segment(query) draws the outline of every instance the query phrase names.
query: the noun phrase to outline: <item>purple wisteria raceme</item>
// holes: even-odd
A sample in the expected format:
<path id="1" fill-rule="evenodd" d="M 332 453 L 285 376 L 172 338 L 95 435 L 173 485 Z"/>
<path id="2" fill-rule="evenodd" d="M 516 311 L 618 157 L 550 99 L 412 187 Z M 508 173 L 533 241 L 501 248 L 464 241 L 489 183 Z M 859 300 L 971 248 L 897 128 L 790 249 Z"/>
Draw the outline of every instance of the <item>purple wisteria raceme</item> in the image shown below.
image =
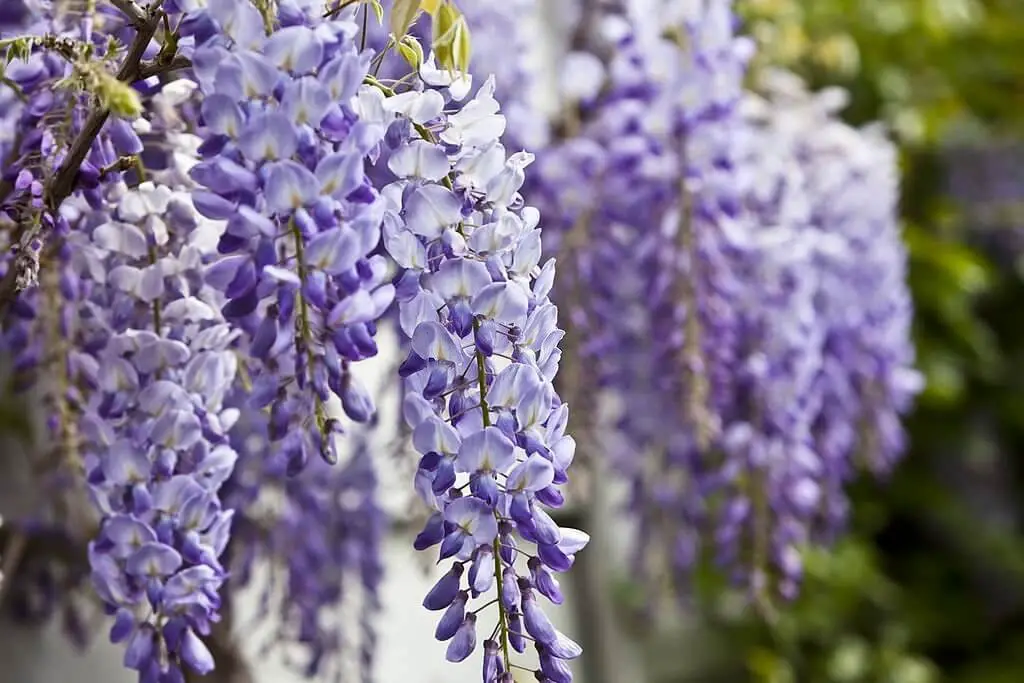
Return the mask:
<path id="1" fill-rule="evenodd" d="M 383 222 L 386 249 L 403 270 L 397 285 L 401 325 L 412 347 L 400 370 L 407 386 L 403 412 L 421 457 L 415 483 L 418 494 L 435 512 L 414 543 L 420 551 L 439 545 L 439 558 L 454 563 L 423 600 L 427 609 L 443 612 L 434 636 L 449 643 L 446 656 L 452 662 L 464 661 L 483 643 L 485 683 L 511 677 L 511 650 L 525 651 L 527 634 L 540 656 L 539 680 L 566 683 L 572 678 L 566 661 L 580 655 L 580 647 L 553 627 L 539 606 L 539 595 L 562 601 L 552 573 L 567 571 L 589 538 L 580 530 L 559 528 L 545 509 L 563 504 L 558 486 L 566 482 L 576 443 L 565 432 L 568 411 L 551 386 L 560 358 L 556 308 L 548 298 L 554 275 L 553 259 L 541 266 L 540 214 L 518 195 L 533 155 L 521 151 L 508 157 L 498 139 L 505 127 L 490 78 L 456 113 L 445 113 L 445 88 L 426 87 L 397 93 L 387 87 L 364 87 L 358 106 L 364 118 L 376 117 L 390 127 L 377 169 L 395 179 L 381 191 L 390 203 Z M 497 613 L 490 636 L 478 638 L 477 623 L 492 602 Z M 470 603 L 493 590 L 496 598 L 473 610 Z"/>
<path id="2" fill-rule="evenodd" d="M 590 21 L 601 29 L 590 54 L 576 53 L 565 79 L 589 83 L 566 101 L 562 137 L 539 153 L 539 168 L 525 194 L 539 202 L 558 227 L 549 240 L 572 266 L 571 287 L 554 291 L 572 310 L 573 337 L 594 371 L 571 375 L 590 386 L 565 388 L 586 396 L 599 387 L 621 402 L 615 429 L 595 425 L 614 463 L 633 482 L 631 507 L 638 522 L 638 570 L 641 577 L 664 570 L 681 578 L 694 563 L 709 519 L 713 440 L 729 400 L 730 363 L 736 343 L 736 322 L 728 304 L 736 278 L 730 283 L 727 239 L 718 226 L 729 218 L 730 137 L 750 43 L 732 35 L 732 16 L 727 1 L 688 6 L 690 13 L 679 16 L 682 7 L 631 3 L 623 10 L 605 9 Z"/>
<path id="3" fill-rule="evenodd" d="M 114 183 L 104 193 L 111 209 L 92 212 L 77 234 L 90 236 L 90 243 L 76 239 L 75 257 L 91 293 L 81 316 L 85 348 L 95 349 L 96 390 L 83 409 L 84 462 L 93 499 L 103 516 L 100 532 L 88 551 L 94 586 L 114 619 L 110 640 L 126 643 L 125 666 L 139 671 L 140 681 L 182 680 L 184 667 L 203 675 L 214 668 L 213 658 L 201 639 L 219 618 L 219 590 L 227 574 L 220 560 L 228 541 L 233 513 L 222 506 L 218 492 L 231 473 L 238 457 L 227 436 L 239 413 L 223 404 L 226 393 L 234 383 L 239 362 L 232 347 L 237 335 L 212 305 L 217 296 L 203 283 L 204 253 L 221 228 L 196 214 L 188 188 L 144 183 L 129 191 Z"/>
<path id="4" fill-rule="evenodd" d="M 333 467 L 315 458 L 300 474 L 290 478 L 276 466 L 271 450 L 277 447 L 266 438 L 267 414 L 248 406 L 246 392 L 240 390 L 227 401 L 240 406 L 242 414 L 232 440 L 240 455 L 234 474 L 224 487 L 223 498 L 236 512 L 232 531 L 231 588 L 256 587 L 260 589 L 258 617 L 278 623 L 261 653 L 277 647 L 290 654 L 286 662 L 307 678 L 339 676 L 353 660 L 364 681 L 371 681 L 376 645 L 376 619 L 380 606 L 378 593 L 383 574 L 381 545 L 387 518 L 377 503 L 378 487 L 369 439 L 360 434 L 348 455 Z M 270 565 L 272 580 L 262 583 L 258 577 L 259 563 Z M 296 643 L 305 654 L 297 663 L 290 656 Z M 346 617 L 355 610 L 355 618 Z"/>
<path id="5" fill-rule="evenodd" d="M 294 8 L 280 13 L 282 27 L 266 36 L 262 15 L 250 2 L 225 0 L 187 14 L 185 19 L 198 43 L 191 55 L 202 95 L 201 161 L 190 174 L 202 188 L 193 194 L 197 208 L 204 216 L 228 222 L 217 248 L 224 257 L 211 265 L 205 279 L 228 298 L 222 314 L 247 334 L 253 407 L 270 409 L 269 437 L 281 446 L 274 455 L 290 473 L 302 470 L 311 453 L 318 453 L 329 463 L 337 461 L 335 438 L 341 431 L 340 421 L 328 415 L 327 403 L 337 395 L 348 418 L 363 423 L 373 416 L 372 400 L 348 368 L 350 363 L 376 354 L 375 322 L 394 299 L 385 257 L 371 254 L 379 242 L 384 202 L 365 176 L 364 161 L 386 132 L 379 123 L 360 120 L 350 104 L 366 72 L 370 55 L 356 48 L 357 25 L 343 20 L 317 22 Z"/>
<path id="6" fill-rule="evenodd" d="M 86 440 L 85 463 L 94 501 L 104 517 L 98 535 L 89 552 L 95 589 L 116 618 L 111 637 L 114 642 L 128 641 L 124 666 L 139 671 L 140 680 L 181 680 L 183 666 L 204 675 L 213 669 L 213 658 L 200 638 L 218 618 L 218 590 L 226 575 L 219 558 L 227 543 L 232 513 L 222 508 L 217 493 L 238 459 L 226 436 L 239 411 L 223 408 L 223 396 L 237 372 L 238 360 L 229 346 L 236 336 L 205 300 L 200 252 L 192 243 L 202 235 L 187 192 L 144 183 L 122 195 L 108 217 L 91 229 L 92 251 L 82 251 L 84 259 L 95 259 L 108 282 L 94 289 L 90 304 L 113 311 L 112 316 L 93 318 L 88 332 L 95 337 L 98 388 L 85 410 L 83 429 Z"/>
<path id="7" fill-rule="evenodd" d="M 833 88 L 812 95 L 794 75 L 770 71 L 764 78 L 765 98 L 750 97 L 743 112 L 751 131 L 748 148 L 750 169 L 787 167 L 788 189 L 774 191 L 752 174 L 746 176 L 747 205 L 775 214 L 787 210 L 782 198 L 798 194 L 802 221 L 790 220 L 802 228 L 802 240 L 808 247 L 809 267 L 816 275 L 812 302 L 804 317 L 815 320 L 818 360 L 803 398 L 811 403 L 812 422 L 807 440 L 817 455 L 815 487 L 805 481 L 789 494 L 789 500 L 811 497 L 821 503 L 803 514 L 812 514 L 817 531 L 832 538 L 844 527 L 847 502 L 842 488 L 859 466 L 880 475 L 888 472 L 904 448 L 900 418 L 921 386 L 919 374 L 913 368 L 914 352 L 910 339 L 911 304 L 906 284 L 906 250 L 900 239 L 897 221 L 898 181 L 896 148 L 877 127 L 854 129 L 835 117 L 846 101 L 846 94 Z"/>
<path id="8" fill-rule="evenodd" d="M 81 562 L 60 558 L 30 558 L 16 575 L 19 616 L 35 621 L 61 612 L 68 635 L 81 646 L 90 638 L 85 615 L 95 598 L 82 595 L 88 580 L 88 564 L 83 571 L 85 539 L 94 535 L 100 515 L 87 501 L 83 459 L 90 458 L 83 444 L 81 419 L 91 403 L 94 407 L 101 376 L 97 354 L 110 336 L 109 326 L 96 334 L 95 282 L 106 283 L 99 259 L 93 271 L 84 270 L 72 237 L 90 238 L 71 231 L 80 228 L 89 230 L 110 218 L 105 211 L 113 207 L 101 188 L 103 169 L 128 147 L 136 148 L 140 141 L 125 119 L 103 121 L 78 171 L 79 193 L 55 211 L 47 209 L 44 185 L 69 153 L 70 139 L 86 125 L 87 99 L 72 90 L 54 87 L 74 70 L 62 57 L 42 51 L 30 51 L 25 58 L 11 63 L 6 70 L 8 88 L 19 95 L 11 147 L 6 149 L 0 198 L 4 214 L 18 225 L 4 234 L 12 243 L 14 257 L 5 264 L 17 288 L 40 284 L 13 301 L 2 337 L 3 348 L 14 357 L 15 389 L 27 391 L 34 407 L 45 415 L 42 438 L 32 444 L 38 449 L 29 454 L 40 495 L 38 507 L 16 521 L 24 535 L 44 534 L 82 550 Z M 91 41 L 95 38 L 88 27 L 72 24 L 67 31 L 47 12 L 27 28 L 27 40 L 51 39 Z M 39 257 L 49 256 L 51 267 L 39 274 Z M 109 21 L 112 30 L 118 30 L 123 21 Z"/>
<path id="9" fill-rule="evenodd" d="M 386 132 L 382 125 L 360 123 L 350 102 L 365 74 L 370 55 L 356 49 L 357 26 L 349 20 L 322 22 L 320 3 L 284 1 L 265 17 L 250 2 L 169 0 L 145 9 L 129 2 L 83 10 L 82 22 L 63 32 L 48 13 L 9 49 L 28 56 L 5 68 L 3 116 L 16 122 L 14 137 L 5 140 L 0 202 L 12 251 L 0 296 L 10 305 L 2 346 L 13 355 L 18 386 L 42 394 L 52 435 L 53 509 L 18 524 L 31 533 L 56 525 L 72 545 L 94 535 L 87 564 L 98 600 L 115 620 L 110 639 L 127 644 L 125 663 L 145 681 L 178 681 L 187 669 L 205 675 L 215 664 L 203 640 L 218 619 L 230 558 L 225 553 L 235 512 L 219 496 L 238 459 L 235 445 L 254 435 L 274 442 L 259 454 L 260 485 L 280 483 L 289 504 L 274 533 L 290 541 L 285 556 L 297 579 L 316 563 L 354 566 L 366 588 L 361 629 L 364 672 L 372 660 L 381 517 L 373 503 L 374 477 L 364 454 L 334 475 L 284 482 L 303 467 L 311 449 L 334 461 L 339 420 L 328 416 L 328 401 L 354 421 L 369 421 L 374 409 L 368 392 L 349 371 L 349 364 L 376 353 L 374 321 L 391 302 L 394 290 L 385 256 L 374 256 L 386 203 L 364 175 L 365 160 Z M 309 676 L 342 644 L 338 632 L 320 624 L 323 609 L 339 599 L 341 576 L 295 583 L 284 621 L 310 650 Z M 69 597 L 58 595 L 50 566 L 43 565 L 29 608 L 45 617 L 64 601 L 74 638 L 84 641 L 84 623 Z M 196 80 L 161 81 L 159 74 L 189 57 Z M 225 491 L 241 507 L 249 483 L 241 479 Z M 53 87 L 71 77 L 84 79 L 95 91 Z M 307 530 L 305 553 L 294 545 L 296 529 Z M 345 487 L 367 498 L 354 511 Z M 91 50 L 110 51 L 106 62 L 90 62 Z M 65 585 L 74 589 L 78 574 L 64 569 Z M 35 558 L 23 567 L 35 581 Z M 116 77 L 106 68 L 122 57 Z"/>
<path id="10" fill-rule="evenodd" d="M 184 667 L 204 675 L 215 665 L 201 638 L 219 618 L 220 588 L 228 573 L 221 562 L 233 516 L 217 496 L 238 458 L 227 437 L 240 411 L 223 403 L 237 381 L 240 355 L 258 386 L 288 389 L 288 376 L 266 371 L 304 369 L 300 333 L 282 335 L 300 360 L 267 351 L 275 342 L 241 307 L 216 277 L 225 273 L 224 261 L 208 264 L 215 252 L 271 249 L 271 257 L 248 282 L 292 308 L 281 316 L 291 322 L 297 287 L 281 292 L 262 281 L 265 264 L 287 287 L 302 282 L 287 260 L 315 267 L 305 295 L 331 314 L 337 348 L 345 347 L 308 375 L 325 403 L 328 384 L 350 417 L 365 421 L 373 412 L 367 392 L 345 372 L 346 363 L 373 354 L 373 312 L 391 303 L 383 257 L 362 259 L 379 241 L 379 213 L 374 217 L 375 194 L 361 179 L 364 152 L 331 155 L 341 144 L 373 146 L 342 110 L 345 89 L 358 87 L 365 66 L 351 49 L 321 68 L 293 64 L 287 52 L 307 35 L 284 29 L 260 59 L 273 60 L 296 127 L 291 151 L 321 173 L 320 221 L 338 227 L 330 235 L 291 210 L 281 222 L 285 238 L 317 231 L 322 241 L 310 239 L 305 260 L 295 256 L 306 244 L 297 241 L 288 254 L 275 251 L 272 239 L 253 246 L 243 228 L 264 227 L 292 197 L 276 179 L 301 167 L 294 159 L 268 169 L 261 156 L 258 121 L 244 128 L 237 144 L 197 128 L 203 137 L 188 136 L 183 119 L 194 111 L 190 81 L 140 86 L 151 115 L 145 119 L 108 118 L 86 154 L 70 197 L 56 214 L 47 211 L 44 182 L 65 157 L 70 133 L 51 131 L 51 109 L 65 106 L 50 85 L 68 71 L 58 56 L 40 51 L 8 71 L 29 102 L 15 110 L 20 128 L 39 131 L 16 141 L 17 163 L 5 168 L 7 216 L 45 222 L 28 255 L 41 253 L 43 240 L 53 241 L 62 268 L 45 271 L 41 287 L 21 295 L 14 303 L 17 323 L 5 332 L 5 346 L 18 355 L 19 375 L 35 384 L 41 359 L 69 356 L 66 369 L 58 369 L 54 412 L 51 429 L 79 435 L 74 440 L 59 439 L 61 469 L 79 458 L 101 521 L 89 558 L 95 590 L 115 622 L 110 638 L 127 643 L 126 665 L 139 671 L 142 680 L 180 681 Z M 226 40 L 204 11 L 184 17 L 195 30 L 181 40 L 202 75 L 203 49 L 214 59 Z M 218 186 L 227 198 L 194 185 L 232 167 L 232 154 L 285 194 L 263 193 L 263 186 Z M 351 48 L 352 24 L 338 21 L 311 44 L 318 55 L 325 45 Z M 360 557 L 364 582 L 374 590 L 379 579 L 373 530 Z M 301 124 L 334 106 L 333 140 L 321 139 Z M 127 191 L 121 177 L 127 158 L 143 178 L 142 160 L 151 165 L 154 181 Z M 267 467 L 281 473 L 297 470 L 295 452 L 277 448 Z M 209 11 L 227 23 L 246 16 L 242 3 L 213 3 Z M 66 100 L 74 127 L 92 119 L 89 98 Z M 132 42 L 134 33 L 115 12 L 102 27 Z M 303 602 L 313 623 L 330 587 Z M 245 115 L 268 117 L 268 108 L 245 93 Z M 283 2 L 282 22 L 315 18 L 320 11 L 299 15 Z M 325 81 L 319 90 L 292 71 L 312 69 Z M 324 651 L 323 636 L 305 630 L 299 639 Z M 324 316 L 313 312 L 302 328 L 325 327 Z M 293 404 L 297 420 L 320 414 Z M 372 491 L 364 474 L 350 477 L 356 486 Z M 224 200 L 242 205 L 223 220 Z M 288 431 L 276 412 L 271 434 Z M 55 337 L 67 345 L 56 353 L 47 346 Z M 217 101 L 205 98 L 202 105 L 217 114 Z M 167 10 L 196 9 L 168 3 Z M 34 276 L 34 266 L 19 269 Z M 197 164 L 196 151 L 208 159 Z"/>
<path id="11" fill-rule="evenodd" d="M 662 572 L 672 576 L 678 593 L 688 593 L 691 568 L 708 555 L 759 598 L 774 590 L 792 596 L 800 576 L 800 548 L 833 537 L 846 509 L 843 487 L 855 467 L 854 448 L 866 448 L 876 463 L 890 463 L 900 449 L 898 418 L 915 390 L 903 253 L 896 234 L 891 147 L 874 133 L 854 132 L 790 96 L 763 105 L 756 115 L 739 108 L 751 42 L 734 33 L 737 23 L 730 0 L 690 3 L 635 0 L 615 6 L 564 7 L 584 31 L 576 31 L 564 61 L 562 112 L 522 194 L 546 215 L 545 246 L 557 252 L 566 272 L 552 296 L 570 310 L 572 357 L 587 356 L 591 372 L 564 372 L 563 394 L 587 397 L 599 386 L 621 407 L 614 424 L 593 426 L 617 468 L 632 481 L 631 508 L 638 525 L 637 571 L 648 585 Z M 852 198 L 869 185 L 883 201 L 869 204 Z M 467 17 L 486 23 L 487 12 L 469 3 Z M 530 131 L 511 130 L 506 137 L 528 136 Z"/>

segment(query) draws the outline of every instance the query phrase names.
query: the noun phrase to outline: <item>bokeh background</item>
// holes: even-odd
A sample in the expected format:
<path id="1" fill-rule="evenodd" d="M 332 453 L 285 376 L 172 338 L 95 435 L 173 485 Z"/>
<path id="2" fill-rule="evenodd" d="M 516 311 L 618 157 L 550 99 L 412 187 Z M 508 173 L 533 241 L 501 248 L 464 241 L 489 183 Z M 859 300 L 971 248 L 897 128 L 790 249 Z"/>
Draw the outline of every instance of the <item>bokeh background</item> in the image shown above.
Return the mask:
<path id="1" fill-rule="evenodd" d="M 848 537 L 834 551 L 814 555 L 801 598 L 771 626 L 758 619 L 729 617 L 707 604 L 700 627 L 687 632 L 701 646 L 665 647 L 676 635 L 651 644 L 651 653 L 679 653 L 679 661 L 651 680 L 792 682 L 1007 683 L 1024 679 L 1024 303 L 1024 3 L 1013 0 L 751 0 L 741 5 L 762 48 L 762 62 L 790 65 L 817 86 L 841 85 L 852 95 L 845 117 L 856 124 L 878 119 L 888 122 L 902 149 L 904 176 L 902 215 L 911 256 L 910 281 L 916 308 L 915 339 L 927 386 L 908 422 L 910 450 L 890 481 L 855 486 L 853 524 Z"/>
<path id="2" fill-rule="evenodd" d="M 903 214 L 916 310 L 915 339 L 927 387 L 908 420 L 910 450 L 889 481 L 858 483 L 853 489 L 854 515 L 849 533 L 837 547 L 810 556 L 802 597 L 770 614 L 743 609 L 724 598 L 716 575 L 701 576 L 689 611 L 659 620 L 640 609 L 643 587 L 633 584 L 626 570 L 627 532 L 601 520 L 613 520 L 618 493 L 612 489 L 594 499 L 591 509 L 573 511 L 596 538 L 567 583 L 571 598 L 556 616 L 591 647 L 578 669 L 582 683 L 645 681 L 652 683 L 1015 683 L 1024 680 L 1024 219 L 1024 0 L 740 0 L 739 7 L 760 46 L 759 66 L 787 66 L 816 86 L 842 85 L 852 97 L 844 116 L 852 123 L 886 121 L 901 146 L 904 173 Z M 389 545 L 377 674 L 381 683 L 477 681 L 477 668 L 446 665 L 441 644 L 431 640 L 432 616 L 417 607 L 431 580 L 409 547 L 409 529 L 399 524 Z M 115 683 L 132 680 L 102 636 L 88 653 L 73 651 L 53 624 L 29 628 L 5 620 L 0 631 L 0 681 L 15 683 Z M 255 663 L 251 676 L 260 683 L 288 683 L 292 680 L 279 656 L 261 656 L 258 631 L 241 631 L 239 641 Z M 16 405 L 0 409 L 0 430 L 19 428 Z M 383 480 L 393 491 L 409 488 L 400 467 Z M 6 474 L 5 503 L 13 499 L 12 475 Z M 400 495 L 387 506 L 397 514 L 406 508 Z M 382 356 L 375 368 L 379 376 L 392 360 Z M 18 596 L 7 596 L 3 608 L 11 609 Z"/>

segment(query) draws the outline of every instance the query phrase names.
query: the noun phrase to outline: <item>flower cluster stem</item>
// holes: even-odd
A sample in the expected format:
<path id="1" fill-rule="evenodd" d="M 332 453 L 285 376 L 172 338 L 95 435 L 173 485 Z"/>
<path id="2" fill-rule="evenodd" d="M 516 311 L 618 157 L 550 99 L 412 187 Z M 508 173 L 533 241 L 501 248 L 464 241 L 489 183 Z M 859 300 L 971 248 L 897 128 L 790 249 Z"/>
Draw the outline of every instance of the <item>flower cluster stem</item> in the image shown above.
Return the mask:
<path id="1" fill-rule="evenodd" d="M 509 632 L 507 614 L 504 606 L 503 573 L 500 538 L 496 537 L 493 542 L 494 571 L 497 588 L 499 619 L 499 628 L 501 636 L 502 653 L 506 670 L 510 667 Z M 482 415 L 482 422 L 485 428 L 491 426 L 489 408 L 486 399 L 486 370 L 484 356 L 477 350 L 475 354 L 477 369 L 477 377 Z M 480 325 L 479 320 L 474 319 L 473 323 L 474 337 L 479 333 Z M 498 519 L 497 512 L 495 518 Z"/>
<path id="2" fill-rule="evenodd" d="M 307 356 L 307 372 L 311 381 L 315 359 L 310 342 L 310 325 L 308 304 L 301 288 L 306 282 L 306 267 L 304 255 L 304 240 L 297 223 L 292 219 L 290 226 L 295 244 L 297 267 L 297 272 L 301 285 L 296 294 L 299 310 L 298 331 Z M 315 405 L 315 418 L 317 422 L 317 426 L 322 436 L 326 437 L 326 418 L 323 404 L 318 394 L 313 390 Z"/>

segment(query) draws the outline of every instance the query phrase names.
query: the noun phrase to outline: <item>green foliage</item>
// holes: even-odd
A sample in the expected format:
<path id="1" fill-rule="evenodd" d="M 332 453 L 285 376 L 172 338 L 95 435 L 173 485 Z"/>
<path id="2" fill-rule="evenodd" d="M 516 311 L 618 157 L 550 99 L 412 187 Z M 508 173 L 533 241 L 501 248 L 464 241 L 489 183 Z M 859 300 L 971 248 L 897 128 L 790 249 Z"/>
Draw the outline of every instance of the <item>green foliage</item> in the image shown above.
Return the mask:
<path id="1" fill-rule="evenodd" d="M 394 0 L 389 17 L 389 28 L 396 41 L 401 41 L 406 35 L 408 29 L 419 12 L 420 8 L 421 0 Z"/>
<path id="2" fill-rule="evenodd" d="M 446 69 L 464 72 L 468 70 L 471 53 L 470 29 L 465 18 L 452 0 L 441 0 L 430 3 L 436 8 L 432 15 L 432 47 L 439 66 Z"/>
<path id="3" fill-rule="evenodd" d="M 933 143 L 955 130 L 975 130 L 980 126 L 1008 127 L 1019 132 L 1024 128 L 1024 117 L 1012 114 L 1024 108 L 1024 61 L 1020 57 L 1024 42 L 1024 3 L 1011 0 L 740 0 L 740 5 L 761 45 L 761 63 L 787 64 L 821 79 L 854 87 L 856 118 L 863 120 L 880 116 L 893 125 L 907 143 Z"/>
<path id="4" fill-rule="evenodd" d="M 0 39 L 0 69 L 15 60 L 27 60 L 37 39 L 35 36 L 18 36 L 5 39 Z"/>
<path id="5" fill-rule="evenodd" d="M 398 46 L 399 52 L 413 70 L 418 70 L 424 61 L 424 53 L 419 41 L 411 36 L 406 35 L 402 39 Z"/>

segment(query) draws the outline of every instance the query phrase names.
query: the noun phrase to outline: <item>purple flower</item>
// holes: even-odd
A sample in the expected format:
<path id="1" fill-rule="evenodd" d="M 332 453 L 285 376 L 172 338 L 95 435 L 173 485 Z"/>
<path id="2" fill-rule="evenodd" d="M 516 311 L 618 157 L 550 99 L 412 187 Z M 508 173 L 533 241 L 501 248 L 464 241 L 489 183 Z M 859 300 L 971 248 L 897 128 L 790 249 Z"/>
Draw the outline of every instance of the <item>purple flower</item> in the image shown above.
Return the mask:
<path id="1" fill-rule="evenodd" d="M 476 632 L 475 628 L 476 618 L 476 614 L 470 613 L 465 618 L 451 640 L 446 651 L 446 659 L 451 662 L 461 662 L 470 656 L 476 648 Z"/>
<path id="2" fill-rule="evenodd" d="M 435 638 L 440 641 L 446 641 L 452 638 L 462 626 L 465 615 L 465 606 L 469 596 L 464 591 L 460 591 L 451 605 L 449 605 L 439 621 L 435 631 Z"/>
<path id="3" fill-rule="evenodd" d="M 456 599 L 459 593 L 459 585 L 464 567 L 460 564 L 454 564 L 450 570 L 436 583 L 424 599 L 423 604 L 427 609 L 435 611 L 448 608 Z"/>

